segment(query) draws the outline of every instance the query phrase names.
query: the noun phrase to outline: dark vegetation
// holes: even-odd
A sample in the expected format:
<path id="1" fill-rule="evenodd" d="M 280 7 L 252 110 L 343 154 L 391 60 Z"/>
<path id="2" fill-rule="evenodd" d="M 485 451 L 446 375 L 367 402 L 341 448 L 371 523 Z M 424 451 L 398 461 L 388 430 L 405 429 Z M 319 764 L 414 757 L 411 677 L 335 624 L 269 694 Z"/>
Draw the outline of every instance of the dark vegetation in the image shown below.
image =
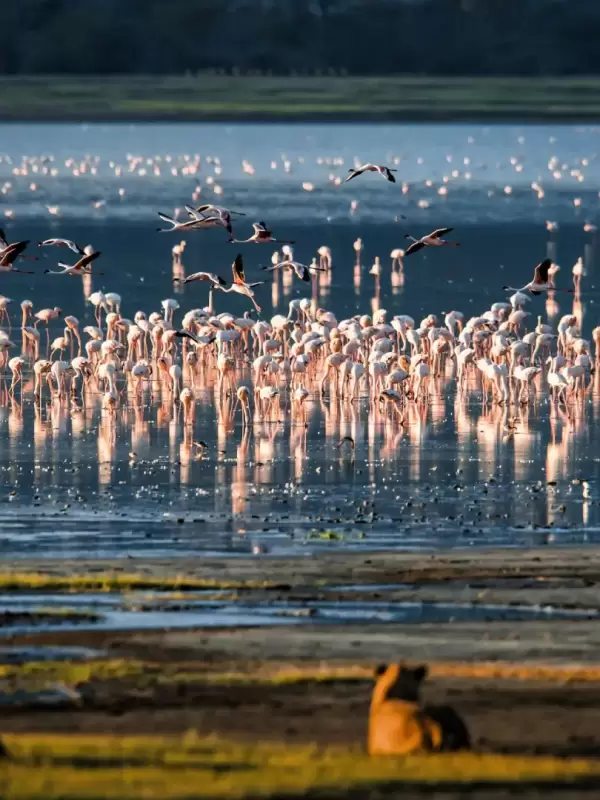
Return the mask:
<path id="1" fill-rule="evenodd" d="M 271 72 L 280 75 L 322 72 L 356 75 L 547 76 L 600 74 L 600 3 L 596 0 L 167 0 L 2 0 L 3 39 L 0 55 L 0 75 L 32 74 L 180 74 L 207 70 Z"/>

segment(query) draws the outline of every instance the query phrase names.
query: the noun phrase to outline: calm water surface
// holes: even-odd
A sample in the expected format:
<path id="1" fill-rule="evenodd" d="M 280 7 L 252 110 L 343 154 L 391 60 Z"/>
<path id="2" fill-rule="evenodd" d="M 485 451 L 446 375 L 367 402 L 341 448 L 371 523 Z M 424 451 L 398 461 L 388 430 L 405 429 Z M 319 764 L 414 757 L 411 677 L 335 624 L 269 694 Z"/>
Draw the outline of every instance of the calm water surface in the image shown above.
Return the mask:
<path id="1" fill-rule="evenodd" d="M 245 238 L 251 221 L 264 218 L 282 238 L 296 238 L 295 257 L 308 264 L 321 244 L 331 246 L 334 270 L 320 288 L 319 304 L 341 317 L 382 308 L 420 318 L 457 309 L 470 317 L 505 299 L 502 284 L 523 285 L 533 265 L 548 254 L 562 266 L 558 285 L 570 286 L 570 268 L 580 254 L 587 265 L 581 302 L 558 292 L 553 303 L 538 297 L 530 303 L 532 329 L 538 314 L 553 325 L 566 312 L 576 313 L 587 337 L 598 322 L 596 232 L 584 230 L 584 223 L 597 223 L 600 182 L 597 128 L 557 126 L 197 125 L 0 125 L 0 218 L 10 240 L 65 236 L 103 251 L 93 284 L 68 277 L 0 275 L 1 293 L 12 298 L 12 335 L 20 345 L 20 301 L 28 297 L 37 308 L 57 305 L 84 324 L 94 324 L 93 309 L 85 299 L 95 289 L 121 293 L 123 316 L 132 318 L 137 310 L 160 311 L 160 300 L 176 296 L 182 312 L 207 304 L 207 290 L 199 283 L 174 292 L 172 277 L 206 268 L 227 275 L 235 250 L 221 230 L 189 233 L 182 268 L 173 268 L 170 248 L 182 237 L 156 234 L 158 210 L 170 213 L 195 199 L 244 211 L 235 232 Z M 22 402 L 0 393 L 0 552 L 3 557 L 249 553 L 256 544 L 273 553 L 307 554 L 320 549 L 425 548 L 587 543 L 599 540 L 600 385 L 594 384 L 584 403 L 567 416 L 552 411 L 543 385 L 535 402 L 520 410 L 485 406 L 474 384 L 462 400 L 456 400 L 451 370 L 432 386 L 429 407 L 412 411 L 404 431 L 369 408 L 367 401 L 340 409 L 313 395 L 307 405 L 307 426 L 291 422 L 284 399 L 280 422 L 259 423 L 244 437 L 238 413 L 233 424 L 218 424 L 213 395 L 214 375 L 205 375 L 192 438 L 208 445 L 204 458 L 183 439 L 181 418 L 158 389 L 141 408 L 121 406 L 114 426 L 102 419 L 97 397 L 75 411 L 52 404 L 35 405 L 28 380 Z M 404 233 L 422 234 L 448 224 L 462 248 L 418 254 L 406 261 L 403 280 L 391 274 L 390 250 L 405 245 Z M 290 300 L 307 295 L 306 287 L 285 277 L 256 290 L 265 317 L 287 311 Z M 394 187 L 373 174 L 336 186 L 354 160 L 397 161 L 398 183 Z M 274 252 L 269 246 L 245 248 L 246 274 L 255 278 Z M 216 309 L 241 313 L 248 307 L 243 298 L 216 296 Z M 68 258 L 64 250 L 45 250 L 36 272 Z M 348 434 L 357 442 L 355 454 L 337 445 Z M 382 260 L 380 280 L 369 273 L 376 255 Z M 357 265 L 353 243 L 359 236 L 365 245 Z M 239 380 L 248 380 L 247 365 L 239 364 Z M 61 322 L 51 326 L 51 336 L 62 334 Z M 576 478 L 589 481 L 586 497 Z M 555 221 L 557 230 L 547 231 L 545 220 Z"/>

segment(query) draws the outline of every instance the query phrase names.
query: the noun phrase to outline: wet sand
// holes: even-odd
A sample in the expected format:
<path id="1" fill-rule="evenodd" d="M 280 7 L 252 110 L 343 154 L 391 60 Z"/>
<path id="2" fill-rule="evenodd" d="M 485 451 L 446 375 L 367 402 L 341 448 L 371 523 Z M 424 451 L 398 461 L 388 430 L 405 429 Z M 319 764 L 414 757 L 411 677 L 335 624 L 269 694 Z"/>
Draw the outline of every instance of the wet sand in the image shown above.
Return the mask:
<path id="1" fill-rule="evenodd" d="M 358 583 L 385 583 L 393 576 L 397 582 L 464 579 L 469 578 L 524 576 L 586 577 L 600 580 L 600 547 L 571 547 L 467 549 L 435 553 L 414 553 L 387 551 L 368 553 L 320 553 L 316 556 L 292 557 L 258 556 L 254 558 L 211 558 L 188 556 L 184 558 L 104 559 L 31 559 L 7 560 L 3 562 L 3 571 L 38 571 L 42 574 L 66 575 L 87 572 L 140 572 L 148 576 L 173 575 L 252 580 L 265 579 L 288 580 L 294 583 L 322 581 L 332 584 L 349 578 Z"/>
<path id="2" fill-rule="evenodd" d="M 4 561 L 3 573 L 33 572 L 42 575 L 62 577 L 82 574 L 115 573 L 137 574 L 158 581 L 173 577 L 225 581 L 272 582 L 271 598 L 277 590 L 290 597 L 318 597 L 327 587 L 329 599 L 336 599 L 336 587 L 352 587 L 352 598 L 371 598 L 379 594 L 377 587 L 387 587 L 398 586 L 402 599 L 441 602 L 445 600 L 472 602 L 509 602 L 526 604 L 555 605 L 567 608 L 600 608 L 600 548 L 592 547 L 456 550 L 433 554 L 390 551 L 370 553 L 321 553 L 301 557 L 207 558 L 200 557 L 114 560 L 56 559 Z M 337 595 L 346 594 L 342 588 Z"/>

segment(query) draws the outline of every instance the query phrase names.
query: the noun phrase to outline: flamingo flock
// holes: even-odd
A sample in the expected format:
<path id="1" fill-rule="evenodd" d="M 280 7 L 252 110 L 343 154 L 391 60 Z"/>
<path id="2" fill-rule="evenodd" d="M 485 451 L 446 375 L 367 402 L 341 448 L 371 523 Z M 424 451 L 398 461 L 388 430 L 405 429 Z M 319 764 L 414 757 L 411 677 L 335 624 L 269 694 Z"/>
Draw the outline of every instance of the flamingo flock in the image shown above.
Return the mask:
<path id="1" fill-rule="evenodd" d="M 11 326 L 15 304 L 9 297 L 0 296 L 0 369 L 11 381 L 5 388 L 7 398 L 24 398 L 29 391 L 36 403 L 55 403 L 76 410 L 100 397 L 103 412 L 112 419 L 123 408 L 142 405 L 158 395 L 165 396 L 185 427 L 193 425 L 196 404 L 209 385 L 218 418 L 232 424 L 238 409 L 244 429 L 257 421 L 277 422 L 285 415 L 305 425 L 307 405 L 316 401 L 347 409 L 366 401 L 374 414 L 401 428 L 410 424 L 411 409 L 427 408 L 441 384 L 452 388 L 459 400 L 477 393 L 483 403 L 514 410 L 544 398 L 568 417 L 585 398 L 600 360 L 600 326 L 593 330 L 591 342 L 581 336 L 580 263 L 574 267 L 573 311 L 562 316 L 556 325 L 546 324 L 527 309 L 543 289 L 553 303 L 548 259 L 536 267 L 534 281 L 473 315 L 456 310 L 419 319 L 380 308 L 341 319 L 318 304 L 319 282 L 328 280 L 333 261 L 330 248 L 322 247 L 310 268 L 294 260 L 290 248 L 282 261 L 277 253 L 271 268 L 275 281 L 281 271 L 316 283 L 316 294 L 291 300 L 288 313 L 255 320 L 248 311 L 241 317 L 225 311 L 216 314 L 211 306 L 182 309 L 178 300 L 169 297 L 160 302 L 161 311 L 122 308 L 121 296 L 113 292 L 95 292 L 88 297 L 95 309 L 95 325 L 80 326 L 79 319 L 57 307 L 36 309 L 29 299 L 20 303 L 20 328 Z M 247 297 L 260 312 L 253 291 L 264 282 L 247 283 L 241 254 L 232 262 L 233 283 L 214 273 L 195 273 L 178 281 L 210 283 L 210 294 L 234 291 Z M 402 255 L 394 250 L 391 271 Z M 63 328 L 58 335 L 50 335 L 50 326 Z"/>
<path id="2" fill-rule="evenodd" d="M 535 267 L 533 280 L 519 288 L 498 286 L 498 299 L 486 308 L 432 312 L 419 319 L 403 309 L 381 307 L 380 286 L 387 269 L 378 255 L 369 272 L 376 284 L 371 306 L 344 318 L 322 304 L 334 272 L 356 288 L 362 277 L 363 239 L 357 238 L 347 253 L 333 253 L 329 245 L 321 245 L 312 257 L 296 259 L 292 240 L 277 238 L 265 221 L 251 223 L 253 233 L 245 238 L 235 238 L 232 224 L 244 225 L 245 213 L 209 203 L 183 206 L 187 217 L 159 212 L 162 233 L 176 233 L 178 241 L 172 246 L 174 291 L 198 292 L 194 308 L 184 308 L 178 299 L 168 296 L 145 310 L 115 292 L 90 290 L 100 252 L 58 236 L 37 243 L 47 253 L 58 247 L 75 255 L 75 264 L 58 262 L 59 270 L 43 270 L 44 274 L 83 280 L 95 323 L 86 325 L 59 307 L 38 308 L 31 300 L 16 301 L 0 295 L 0 402 L 13 404 L 32 399 L 36 406 L 50 405 L 73 415 L 99 404 L 107 427 L 157 404 L 182 427 L 186 443 L 193 444 L 197 405 L 204 403 L 213 407 L 217 424 L 230 432 L 238 422 L 246 437 L 259 425 L 277 425 L 284 419 L 304 430 L 311 406 L 319 404 L 338 417 L 352 419 L 358 407 L 367 407 L 371 418 L 399 437 L 433 410 L 444 392 L 460 406 L 476 400 L 487 409 L 497 409 L 509 437 L 515 430 L 514 419 L 547 401 L 554 415 L 575 420 L 594 386 L 600 361 L 600 326 L 593 329 L 591 341 L 582 336 L 581 284 L 585 273 L 583 258 L 573 266 L 573 289 L 556 286 L 560 268 L 550 256 Z M 278 251 L 266 252 L 260 280 L 247 280 L 243 253 L 232 253 L 231 277 L 209 269 L 185 274 L 185 236 L 210 229 L 223 229 L 228 244 L 278 245 Z M 406 234 L 411 246 L 391 250 L 389 274 L 393 288 L 405 284 L 404 259 L 419 251 L 460 245 L 443 237 L 454 229 L 445 226 L 419 238 Z M 290 300 L 287 314 L 264 315 L 260 299 L 269 279 L 274 293 L 297 278 L 311 293 Z M 29 257 L 29 240 L 10 242 L 0 230 L 0 272 L 35 274 L 20 267 Z M 405 185 L 395 186 L 397 167 L 358 163 L 343 183 L 371 172 L 387 178 L 380 190 L 406 195 Z M 572 294 L 573 309 L 549 325 L 533 310 L 544 294 L 547 310 L 557 311 L 556 292 Z M 250 308 L 242 315 L 214 309 L 231 292 L 247 300 Z M 552 234 L 559 226 L 549 220 L 545 225 Z M 253 175 L 252 165 L 245 164 L 244 173 Z M 443 252 L 430 256 L 443 263 Z M 136 161 L 135 169 L 147 169 Z"/>

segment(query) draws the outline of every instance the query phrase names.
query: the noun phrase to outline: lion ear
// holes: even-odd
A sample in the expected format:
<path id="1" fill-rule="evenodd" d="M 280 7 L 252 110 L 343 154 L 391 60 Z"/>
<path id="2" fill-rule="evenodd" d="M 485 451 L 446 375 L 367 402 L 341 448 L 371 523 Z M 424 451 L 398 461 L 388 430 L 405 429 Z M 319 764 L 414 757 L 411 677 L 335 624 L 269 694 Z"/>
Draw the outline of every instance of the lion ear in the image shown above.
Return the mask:
<path id="1" fill-rule="evenodd" d="M 387 671 L 388 665 L 384 663 L 380 663 L 375 669 L 375 676 L 378 677 L 382 675 Z"/>
<path id="2" fill-rule="evenodd" d="M 427 665 L 423 664 L 414 669 L 414 675 L 416 679 L 420 684 L 427 677 L 428 673 L 428 669 Z"/>

